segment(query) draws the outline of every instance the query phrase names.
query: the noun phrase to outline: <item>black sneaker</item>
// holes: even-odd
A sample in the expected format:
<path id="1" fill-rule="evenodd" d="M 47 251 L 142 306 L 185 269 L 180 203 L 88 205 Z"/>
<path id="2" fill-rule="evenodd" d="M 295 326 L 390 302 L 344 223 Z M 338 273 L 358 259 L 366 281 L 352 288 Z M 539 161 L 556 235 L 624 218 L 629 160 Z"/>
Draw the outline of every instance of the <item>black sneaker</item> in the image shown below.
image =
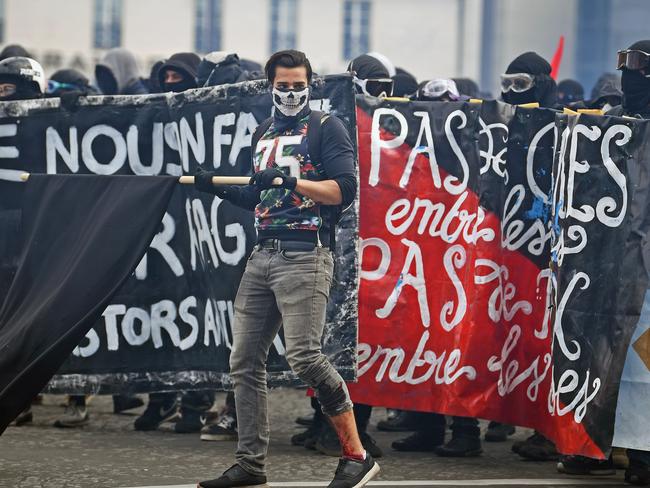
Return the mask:
<path id="1" fill-rule="evenodd" d="M 481 455 L 482 451 L 480 438 L 476 437 L 462 436 L 452 437 L 452 438 L 448 443 L 438 447 L 435 451 L 438 456 L 445 457 L 475 457 Z"/>
<path id="2" fill-rule="evenodd" d="M 433 433 L 417 431 L 406 438 L 394 441 L 391 445 L 394 450 L 405 452 L 433 452 L 444 443 L 444 439 L 445 435 L 444 431 Z"/>
<path id="3" fill-rule="evenodd" d="M 200 432 L 204 425 L 202 421 L 201 413 L 192 409 L 181 409 L 181 418 L 174 424 L 174 432 L 181 434 L 196 433 Z"/>
<path id="4" fill-rule="evenodd" d="M 391 416 L 386 420 L 379 421 L 376 428 L 381 431 L 396 432 L 405 432 L 417 430 L 418 424 L 415 417 L 409 411 L 397 411 L 397 413 Z"/>
<path id="5" fill-rule="evenodd" d="M 625 472 L 625 481 L 631 484 L 641 486 L 646 486 L 650 485 L 650 466 L 631 460 L 630 461 L 629 465 Z"/>
<path id="6" fill-rule="evenodd" d="M 163 422 L 173 417 L 177 411 L 177 403 L 175 401 L 168 405 L 162 405 L 159 403 L 149 403 L 149 404 L 141 416 L 136 419 L 134 423 L 134 429 L 137 431 L 149 431 L 154 430 Z"/>
<path id="7" fill-rule="evenodd" d="M 266 476 L 253 475 L 249 473 L 236 463 L 222 474 L 224 475 L 212 480 L 202 481 L 198 483 L 197 488 L 214 488 L 249 487 L 268 487 Z"/>
<path id="8" fill-rule="evenodd" d="M 377 445 L 375 440 L 366 432 L 359 432 L 360 442 L 361 440 L 362 445 L 366 451 L 371 454 L 373 458 L 377 459 L 383 457 L 383 452 L 379 446 Z"/>
<path id="9" fill-rule="evenodd" d="M 204 441 L 237 441 L 238 439 L 237 423 L 235 417 L 229 413 L 225 413 L 219 418 L 215 424 L 207 425 L 202 428 L 200 439 Z"/>
<path id="10" fill-rule="evenodd" d="M 366 453 L 366 458 L 363 462 L 346 458 L 341 458 L 337 467 L 334 478 L 327 488 L 360 488 L 364 486 L 379 473 L 380 468 L 369 453 Z"/>
<path id="11" fill-rule="evenodd" d="M 557 465 L 558 472 L 571 475 L 581 475 L 604 476 L 617 474 L 611 459 L 605 460 L 601 460 L 580 456 L 562 456 L 559 463 Z"/>
<path id="12" fill-rule="evenodd" d="M 507 437 L 514 434 L 516 430 L 514 426 L 506 424 L 495 422 L 490 422 L 484 437 L 485 441 L 490 442 L 504 442 L 509 438 Z"/>

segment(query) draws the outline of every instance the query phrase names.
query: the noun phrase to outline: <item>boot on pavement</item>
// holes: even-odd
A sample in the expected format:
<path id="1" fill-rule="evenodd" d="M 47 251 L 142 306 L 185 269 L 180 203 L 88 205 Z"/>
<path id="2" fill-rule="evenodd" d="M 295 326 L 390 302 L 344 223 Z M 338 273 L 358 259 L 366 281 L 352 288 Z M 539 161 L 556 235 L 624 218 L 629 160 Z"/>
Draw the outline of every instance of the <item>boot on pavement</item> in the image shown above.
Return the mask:
<path id="1" fill-rule="evenodd" d="M 507 441 L 508 437 L 514 434 L 516 430 L 514 426 L 491 421 L 489 424 L 486 432 L 484 438 L 486 442 L 503 442 Z"/>
<path id="2" fill-rule="evenodd" d="M 459 436 L 452 436 L 452 439 L 448 443 L 438 447 L 435 451 L 438 456 L 445 457 L 475 457 L 482 454 L 481 439 L 473 436 L 457 435 Z"/>
<path id="3" fill-rule="evenodd" d="M 444 443 L 445 431 L 443 430 L 436 432 L 428 432 L 420 430 L 405 438 L 394 441 L 391 445 L 392 448 L 398 451 L 405 452 L 433 452 Z"/>
<path id="4" fill-rule="evenodd" d="M 560 455 L 553 442 L 548 439 L 538 432 L 536 432 L 524 441 L 517 442 L 513 444 L 512 449 L 517 454 L 526 459 L 536 461 L 554 461 L 559 459 Z"/>

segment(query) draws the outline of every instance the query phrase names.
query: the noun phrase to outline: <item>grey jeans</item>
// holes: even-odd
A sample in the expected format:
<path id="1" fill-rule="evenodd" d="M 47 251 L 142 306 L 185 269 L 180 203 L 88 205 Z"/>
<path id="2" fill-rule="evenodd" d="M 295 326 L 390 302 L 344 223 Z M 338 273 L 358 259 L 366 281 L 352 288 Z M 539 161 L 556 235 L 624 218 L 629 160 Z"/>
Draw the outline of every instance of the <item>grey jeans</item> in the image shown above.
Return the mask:
<path id="1" fill-rule="evenodd" d="M 314 389 L 326 415 L 335 416 L 351 410 L 352 406 L 345 383 L 321 351 L 321 339 L 325 321 L 326 307 L 332 280 L 333 260 L 329 250 L 320 247 L 310 252 L 280 251 L 256 248 L 250 256 L 236 296 L 233 332 L 233 347 L 230 358 L 230 368 L 234 386 L 238 425 L 237 463 L 252 474 L 265 474 L 265 462 L 269 441 L 269 426 L 267 410 L 266 362 L 270 347 L 282 324 L 283 325 L 287 362 L 302 381 Z"/>

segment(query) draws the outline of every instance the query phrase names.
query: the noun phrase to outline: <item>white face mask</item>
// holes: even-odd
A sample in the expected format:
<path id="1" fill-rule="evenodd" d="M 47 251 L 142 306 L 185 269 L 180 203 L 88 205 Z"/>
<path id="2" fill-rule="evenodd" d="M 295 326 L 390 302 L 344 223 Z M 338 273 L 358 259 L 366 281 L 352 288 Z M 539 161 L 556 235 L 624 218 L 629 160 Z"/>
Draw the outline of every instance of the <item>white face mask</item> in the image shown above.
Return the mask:
<path id="1" fill-rule="evenodd" d="M 605 103 L 601 109 L 604 112 L 606 112 L 612 109 L 614 107 L 608 103 Z"/>
<path id="2" fill-rule="evenodd" d="M 273 95 L 273 102 L 275 107 L 283 114 L 290 117 L 295 116 L 308 104 L 309 98 L 309 86 L 300 91 L 296 91 L 292 90 L 288 91 L 282 91 L 274 87 L 272 93 Z"/>

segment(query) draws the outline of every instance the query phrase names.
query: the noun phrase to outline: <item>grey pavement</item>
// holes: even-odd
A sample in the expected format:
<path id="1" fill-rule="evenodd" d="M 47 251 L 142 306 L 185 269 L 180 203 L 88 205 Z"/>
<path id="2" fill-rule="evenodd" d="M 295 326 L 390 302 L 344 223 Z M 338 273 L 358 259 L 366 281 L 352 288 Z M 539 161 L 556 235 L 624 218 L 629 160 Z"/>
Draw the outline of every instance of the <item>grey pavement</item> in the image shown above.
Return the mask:
<path id="1" fill-rule="evenodd" d="M 32 425 L 9 428 L 0 438 L 0 487 L 5 488 L 99 488 L 158 487 L 191 488 L 198 480 L 214 478 L 232 464 L 235 442 L 201 442 L 198 434 L 176 434 L 160 430 L 152 432 L 134 432 L 132 425 L 136 415 L 113 415 L 111 397 L 93 397 L 89 404 L 91 423 L 79 429 L 59 429 L 52 426 L 55 419 L 62 414 L 65 397 L 46 395 L 43 404 L 33 407 L 35 417 Z M 589 478 L 569 477 L 558 474 L 553 463 L 538 463 L 524 461 L 510 451 L 512 441 L 524 438 L 530 434 L 529 429 L 521 429 L 506 443 L 483 443 L 484 454 L 479 458 L 458 459 L 440 458 L 432 453 L 401 453 L 391 450 L 390 443 L 406 434 L 379 432 L 375 427 L 377 421 L 385 418 L 385 410 L 377 408 L 374 412 L 369 431 L 384 451 L 384 457 L 379 460 L 383 472 L 371 486 L 415 487 L 456 486 L 623 486 L 623 472 L 608 478 Z M 337 459 L 291 445 L 289 437 L 302 429 L 293 422 L 297 416 L 309 413 L 310 407 L 304 391 L 283 388 L 271 391 L 269 396 L 272 434 L 268 471 L 271 487 L 296 487 L 327 486 L 337 465 Z M 220 393 L 217 403 L 223 403 L 224 395 Z"/>

